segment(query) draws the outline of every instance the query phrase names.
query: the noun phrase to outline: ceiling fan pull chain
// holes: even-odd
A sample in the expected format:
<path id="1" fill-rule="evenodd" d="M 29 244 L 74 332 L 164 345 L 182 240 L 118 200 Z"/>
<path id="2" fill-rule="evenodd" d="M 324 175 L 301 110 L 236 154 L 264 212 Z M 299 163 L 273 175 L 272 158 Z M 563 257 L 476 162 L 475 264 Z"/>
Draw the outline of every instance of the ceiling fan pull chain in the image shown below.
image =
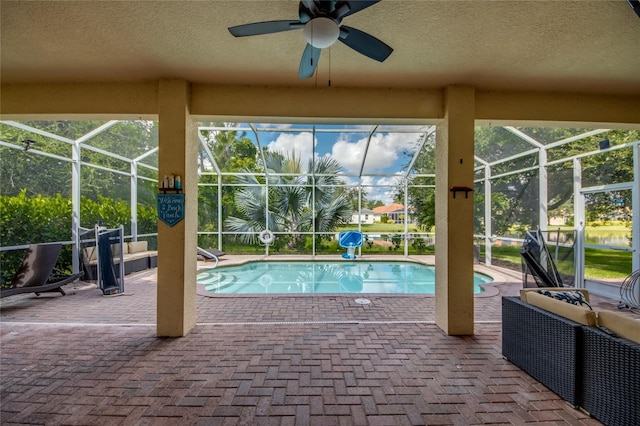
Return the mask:
<path id="1" fill-rule="evenodd" d="M 328 51 L 328 57 L 329 55 L 328 62 L 329 67 L 328 74 L 329 78 L 328 79 L 328 87 L 331 87 L 331 48 L 329 48 Z"/>

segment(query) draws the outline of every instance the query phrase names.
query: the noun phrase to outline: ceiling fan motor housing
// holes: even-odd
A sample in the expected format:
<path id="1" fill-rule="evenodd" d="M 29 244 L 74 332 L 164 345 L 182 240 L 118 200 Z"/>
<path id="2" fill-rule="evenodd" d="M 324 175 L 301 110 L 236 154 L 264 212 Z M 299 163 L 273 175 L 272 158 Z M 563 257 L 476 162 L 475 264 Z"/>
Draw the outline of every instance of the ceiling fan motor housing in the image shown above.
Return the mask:
<path id="1" fill-rule="evenodd" d="M 335 43 L 340 34 L 339 26 L 334 20 L 324 17 L 317 17 L 306 23 L 303 31 L 306 41 L 313 46 L 320 49 L 328 47 Z"/>

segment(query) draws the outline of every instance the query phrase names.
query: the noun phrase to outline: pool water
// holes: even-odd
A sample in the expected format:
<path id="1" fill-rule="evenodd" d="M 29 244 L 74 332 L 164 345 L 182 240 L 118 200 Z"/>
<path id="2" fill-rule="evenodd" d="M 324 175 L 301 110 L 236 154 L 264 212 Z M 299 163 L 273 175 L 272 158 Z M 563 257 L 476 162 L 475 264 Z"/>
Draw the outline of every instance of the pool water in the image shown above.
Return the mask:
<path id="1" fill-rule="evenodd" d="M 370 262 L 360 261 L 303 262 L 261 261 L 234 266 L 224 267 L 200 271 L 197 275 L 197 281 L 209 292 L 219 294 L 258 294 L 361 293 L 433 294 L 435 293 L 435 267 L 409 262 Z M 479 273 L 474 273 L 474 293 L 479 293 L 483 291 L 480 285 L 493 281 L 490 277 Z"/>

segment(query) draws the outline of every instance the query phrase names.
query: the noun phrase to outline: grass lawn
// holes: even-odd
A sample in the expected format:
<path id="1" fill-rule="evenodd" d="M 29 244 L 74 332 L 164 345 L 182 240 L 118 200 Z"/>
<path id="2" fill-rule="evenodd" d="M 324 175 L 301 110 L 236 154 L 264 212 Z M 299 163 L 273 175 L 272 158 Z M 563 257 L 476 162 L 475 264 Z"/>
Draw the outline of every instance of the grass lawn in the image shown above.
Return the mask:
<path id="1" fill-rule="evenodd" d="M 393 223 L 395 224 L 377 222 L 373 224 L 362 224 L 361 229 L 363 233 L 405 233 L 405 225 L 400 223 Z M 347 225 L 340 226 L 336 232 L 339 232 L 345 230 L 358 230 L 358 224 L 351 224 Z M 418 230 L 417 226 L 413 224 L 408 224 L 408 232 L 423 232 Z"/>
<path id="2" fill-rule="evenodd" d="M 585 278 L 601 280 L 616 280 L 623 279 L 631 273 L 631 253 L 620 251 L 596 249 L 585 249 Z M 494 246 L 492 249 L 492 258 L 510 263 L 519 270 L 521 263 L 520 246 Z M 573 275 L 573 255 L 569 252 L 567 260 L 562 260 L 565 256 L 561 249 L 559 253 L 557 265 L 559 271 Z M 554 248 L 550 246 L 550 251 L 554 256 Z M 480 253 L 484 254 L 484 249 L 482 248 Z"/>

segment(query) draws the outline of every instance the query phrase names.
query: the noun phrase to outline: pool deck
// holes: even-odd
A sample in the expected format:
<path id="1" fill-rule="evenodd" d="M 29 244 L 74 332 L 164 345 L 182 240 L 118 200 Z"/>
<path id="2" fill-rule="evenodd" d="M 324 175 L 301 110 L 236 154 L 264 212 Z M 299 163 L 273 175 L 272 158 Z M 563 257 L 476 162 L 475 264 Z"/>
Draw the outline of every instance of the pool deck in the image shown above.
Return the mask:
<path id="1" fill-rule="evenodd" d="M 103 296 L 95 285 L 81 282 L 66 286 L 67 295 L 18 295 L 0 301 L 0 424 L 154 425 L 173 424 L 231 425 L 240 424 L 352 425 L 521 424 L 525 423 L 599 425 L 501 357 L 501 295 L 516 295 L 521 285 L 520 273 L 477 265 L 476 270 L 495 277 L 485 294 L 475 297 L 475 335 L 462 337 L 448 336 L 435 325 L 435 297 L 420 295 L 343 295 L 197 296 L 197 326 L 184 338 L 156 338 L 156 269 L 127 276 L 124 295 Z M 597 309 L 616 309 L 617 301 L 593 296 L 592 301 Z M 225 255 L 219 265 L 238 264 L 257 257 Z M 412 256 L 413 260 L 433 264 L 433 256 Z M 368 298 L 371 304 L 356 304 L 357 298 Z M 637 318 L 634 312 L 620 311 Z M 199 262 L 201 268 L 212 264 Z"/>

